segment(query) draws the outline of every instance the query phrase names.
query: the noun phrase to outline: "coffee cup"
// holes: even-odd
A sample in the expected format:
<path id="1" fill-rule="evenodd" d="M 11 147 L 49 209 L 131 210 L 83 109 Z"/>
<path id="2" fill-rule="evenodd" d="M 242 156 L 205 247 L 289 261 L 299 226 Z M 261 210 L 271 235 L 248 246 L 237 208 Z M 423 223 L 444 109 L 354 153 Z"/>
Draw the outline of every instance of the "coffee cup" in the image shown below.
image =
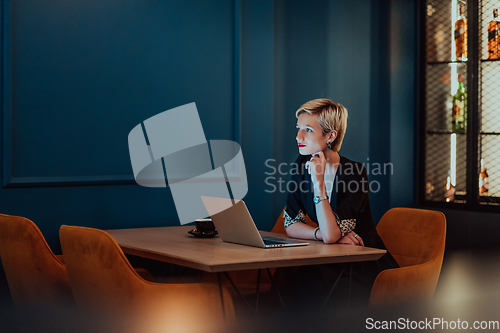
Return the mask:
<path id="1" fill-rule="evenodd" d="M 206 219 L 199 219 L 195 220 L 196 227 L 196 231 L 199 233 L 207 234 L 214 233 L 215 231 L 215 227 L 212 221 L 212 219 L 208 218 L 204 218 Z"/>

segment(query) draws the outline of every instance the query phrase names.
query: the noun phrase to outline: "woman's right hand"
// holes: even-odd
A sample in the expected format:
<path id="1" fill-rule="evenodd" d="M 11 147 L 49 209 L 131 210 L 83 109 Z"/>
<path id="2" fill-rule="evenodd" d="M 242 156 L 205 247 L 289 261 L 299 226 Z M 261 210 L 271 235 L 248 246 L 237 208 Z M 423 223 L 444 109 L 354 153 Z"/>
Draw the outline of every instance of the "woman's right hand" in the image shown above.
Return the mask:
<path id="1" fill-rule="evenodd" d="M 353 231 L 351 231 L 348 233 L 343 237 L 338 240 L 337 243 L 341 244 L 345 244 L 354 245 L 364 246 L 364 242 L 363 242 L 362 238 Z"/>
<path id="2" fill-rule="evenodd" d="M 321 193 L 320 185 L 324 185 L 324 176 L 326 165 L 326 159 L 324 153 L 320 151 L 311 155 L 311 159 L 304 164 L 306 168 L 311 177 L 313 183 L 315 195 L 319 196 L 326 195 Z M 327 188 L 323 186 L 325 193 Z"/>

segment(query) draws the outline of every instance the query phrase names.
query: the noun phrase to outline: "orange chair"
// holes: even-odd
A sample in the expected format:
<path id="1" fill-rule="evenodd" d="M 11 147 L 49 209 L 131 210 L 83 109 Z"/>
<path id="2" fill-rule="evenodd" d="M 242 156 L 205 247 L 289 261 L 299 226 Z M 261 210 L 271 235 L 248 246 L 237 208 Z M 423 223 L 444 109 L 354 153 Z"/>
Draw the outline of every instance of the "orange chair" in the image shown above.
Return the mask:
<path id="1" fill-rule="evenodd" d="M 31 220 L 21 217 L 0 214 L 0 257 L 2 261 L 10 291 L 14 304 L 19 306 L 39 304 L 73 304 L 73 297 L 69 283 L 65 265 L 53 253 L 49 247 L 39 229 Z"/>
<path id="2" fill-rule="evenodd" d="M 370 299 L 370 305 L 406 302 L 431 299 L 434 295 L 441 270 L 445 247 L 446 231 L 446 219 L 443 213 L 436 211 L 406 208 L 394 208 L 385 213 L 377 226 L 377 231 L 384 242 L 388 250 L 401 267 L 382 271 L 377 277 L 372 288 Z"/>
<path id="3" fill-rule="evenodd" d="M 191 332 L 207 331 L 224 322 L 224 317 L 230 321 L 235 317 L 231 296 L 225 288 L 222 289 L 223 303 L 221 301 L 221 291 L 217 285 L 197 283 L 179 284 L 164 284 L 149 282 L 141 278 L 131 266 L 117 242 L 107 232 L 96 229 L 63 225 L 60 229 L 60 239 L 68 271 L 69 278 L 77 306 L 82 309 L 100 312 L 120 323 L 126 322 L 128 327 L 133 327 L 132 331 L 145 331 L 146 327 L 148 332 L 174 330 L 179 327 Z"/>

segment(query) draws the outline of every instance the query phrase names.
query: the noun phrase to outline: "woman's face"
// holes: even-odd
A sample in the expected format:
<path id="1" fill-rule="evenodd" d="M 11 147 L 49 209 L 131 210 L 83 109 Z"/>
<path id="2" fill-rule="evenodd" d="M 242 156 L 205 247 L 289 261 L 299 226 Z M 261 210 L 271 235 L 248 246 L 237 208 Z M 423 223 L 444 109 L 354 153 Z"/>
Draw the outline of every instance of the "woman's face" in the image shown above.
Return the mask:
<path id="1" fill-rule="evenodd" d="M 307 113 L 301 113 L 298 118 L 296 127 L 298 131 L 296 138 L 298 145 L 300 155 L 310 155 L 327 149 L 327 142 L 330 135 L 325 135 L 324 137 L 320 127 L 317 120 L 319 115 L 311 115 Z"/>

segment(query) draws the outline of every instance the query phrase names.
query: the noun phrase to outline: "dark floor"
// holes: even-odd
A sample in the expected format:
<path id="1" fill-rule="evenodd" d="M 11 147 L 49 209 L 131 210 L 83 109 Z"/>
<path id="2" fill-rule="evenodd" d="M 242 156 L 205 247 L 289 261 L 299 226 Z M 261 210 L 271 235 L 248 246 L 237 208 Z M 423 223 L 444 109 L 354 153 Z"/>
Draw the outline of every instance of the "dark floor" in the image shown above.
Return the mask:
<path id="1" fill-rule="evenodd" d="M 242 332 L 253 332 L 257 331 L 268 332 L 346 332 L 374 331 L 387 325 L 394 325 L 392 330 L 413 332 L 417 331 L 428 332 L 432 331 L 445 332 L 480 331 L 473 328 L 475 324 L 481 326 L 481 330 L 500 332 L 500 317 L 497 312 L 500 307 L 500 252 L 488 250 L 474 252 L 450 251 L 446 254 L 434 300 L 430 302 L 426 302 L 376 308 L 360 307 L 351 307 L 337 308 L 331 312 L 318 313 L 314 315 L 288 317 L 276 312 L 271 316 L 261 316 L 256 319 L 246 311 L 238 324 L 238 330 Z"/>
<path id="2" fill-rule="evenodd" d="M 312 311 L 306 315 L 286 316 L 273 291 L 261 294 L 259 304 L 269 304 L 259 306 L 259 316 L 255 317 L 241 299 L 235 298 L 236 311 L 238 315 L 238 322 L 228 328 L 227 332 L 346 332 L 373 331 L 375 325 L 398 325 L 397 331 L 417 331 L 456 332 L 465 330 L 466 323 L 470 332 L 475 320 L 481 325 L 496 325 L 500 319 L 497 310 L 500 306 L 500 252 L 485 251 L 477 252 L 453 252 L 447 251 L 435 297 L 432 302 L 400 305 L 396 307 L 375 308 L 357 307 L 337 307 L 335 311 L 319 312 Z M 108 328 L 102 330 L 96 318 L 81 317 L 66 309 L 49 310 L 45 308 L 20 312 L 11 307 L 8 301 L 8 291 L 5 287 L 4 277 L 0 277 L 0 325 L 2 332 L 25 332 L 28 327 L 30 332 L 68 332 L 76 330 L 70 328 L 77 324 L 81 332 L 113 331 Z M 146 268 L 151 269 L 154 273 L 174 276 L 173 281 L 179 278 L 196 279 L 196 272 L 177 268 L 169 265 L 158 267 L 151 263 L 145 263 Z M 428 325 L 422 329 L 416 329 L 410 325 Z M 491 331 L 500 331 L 500 327 L 491 327 Z M 255 299 L 250 298 L 251 306 Z M 62 317 L 65 321 L 59 322 Z"/>

